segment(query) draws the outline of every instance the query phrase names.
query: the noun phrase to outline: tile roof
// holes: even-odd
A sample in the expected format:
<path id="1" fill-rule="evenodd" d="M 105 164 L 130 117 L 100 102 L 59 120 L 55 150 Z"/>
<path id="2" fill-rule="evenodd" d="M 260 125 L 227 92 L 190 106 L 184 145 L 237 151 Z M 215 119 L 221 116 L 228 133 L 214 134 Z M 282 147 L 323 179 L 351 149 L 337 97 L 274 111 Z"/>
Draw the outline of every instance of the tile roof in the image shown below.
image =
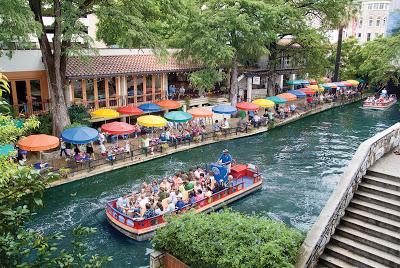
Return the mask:
<path id="1" fill-rule="evenodd" d="M 114 56 L 92 56 L 87 60 L 83 60 L 78 57 L 69 57 L 67 63 L 66 78 L 80 78 L 103 77 L 121 75 L 155 73 L 178 72 L 193 71 L 201 68 L 197 65 L 186 63 L 179 63 L 174 57 L 169 57 L 165 60 L 161 60 L 154 55 L 118 55 Z"/>

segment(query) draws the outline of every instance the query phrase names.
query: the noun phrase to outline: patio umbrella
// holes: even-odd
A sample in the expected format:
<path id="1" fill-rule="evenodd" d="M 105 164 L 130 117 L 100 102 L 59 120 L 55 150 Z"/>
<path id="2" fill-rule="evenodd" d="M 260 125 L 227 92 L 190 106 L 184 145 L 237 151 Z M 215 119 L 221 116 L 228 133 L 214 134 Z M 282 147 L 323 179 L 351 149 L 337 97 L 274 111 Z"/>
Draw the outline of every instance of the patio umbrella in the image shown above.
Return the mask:
<path id="1" fill-rule="evenodd" d="M 261 105 L 257 105 L 253 102 L 254 103 L 246 102 L 241 102 L 236 104 L 236 108 L 243 111 L 255 111 L 259 110 L 259 106 Z"/>
<path id="2" fill-rule="evenodd" d="M 275 104 L 273 101 L 265 99 L 255 99 L 257 100 L 253 100 L 252 103 L 258 106 L 265 108 L 272 108 L 276 105 Z"/>
<path id="3" fill-rule="evenodd" d="M 345 85 L 341 82 L 333 82 L 333 84 L 334 84 L 338 87 L 346 87 L 346 85 Z"/>
<path id="4" fill-rule="evenodd" d="M 119 113 L 116 111 L 112 109 L 98 109 L 90 113 L 93 116 L 91 117 L 100 118 L 114 118 L 119 116 Z"/>
<path id="5" fill-rule="evenodd" d="M 212 110 L 214 113 L 221 114 L 232 114 L 237 112 L 237 109 L 234 107 L 233 106 L 224 104 L 225 105 L 218 105 L 213 107 Z"/>
<path id="6" fill-rule="evenodd" d="M 365 83 L 365 80 L 364 80 L 360 78 L 359 78 L 355 80 L 361 83 Z"/>
<path id="7" fill-rule="evenodd" d="M 341 81 L 341 83 L 347 87 L 352 87 L 353 85 L 353 84 L 347 81 Z"/>
<path id="8" fill-rule="evenodd" d="M 353 86 L 357 86 L 361 83 L 359 81 L 355 80 L 347 80 L 346 82 L 353 84 L 351 85 Z"/>
<path id="9" fill-rule="evenodd" d="M 96 129 L 84 126 L 80 127 L 78 127 L 70 128 L 65 130 L 61 133 L 61 137 L 65 142 L 73 144 L 85 144 L 89 143 L 98 139 L 98 132 Z"/>
<path id="10" fill-rule="evenodd" d="M 316 94 L 316 90 L 315 90 L 308 88 L 303 88 L 298 90 L 308 95 L 312 95 Z"/>
<path id="11" fill-rule="evenodd" d="M 271 101 L 275 103 L 276 104 L 285 104 L 287 102 L 286 99 L 281 98 L 276 96 L 274 96 L 270 97 L 266 98 L 266 99 Z"/>
<path id="12" fill-rule="evenodd" d="M 307 80 L 299 80 L 300 82 L 300 84 L 304 85 L 308 85 L 311 83 Z"/>
<path id="13" fill-rule="evenodd" d="M 326 85 L 330 86 L 332 90 L 333 89 L 336 89 L 338 86 L 336 84 L 332 83 L 327 83 Z"/>
<path id="14" fill-rule="evenodd" d="M 321 84 L 322 87 L 326 90 L 330 90 L 333 88 L 327 84 Z"/>
<path id="15" fill-rule="evenodd" d="M 318 90 L 318 85 L 309 85 L 305 87 L 316 91 Z"/>
<path id="16" fill-rule="evenodd" d="M 296 95 L 289 93 L 284 93 L 276 95 L 277 97 L 285 99 L 288 101 L 293 101 L 297 100 L 297 99 Z"/>
<path id="17" fill-rule="evenodd" d="M 301 85 L 301 83 L 302 85 L 301 80 L 288 80 L 287 83 L 289 85 Z"/>
<path id="18" fill-rule="evenodd" d="M 149 113 L 158 112 L 162 111 L 162 109 L 159 105 L 152 103 L 145 103 L 147 104 L 142 104 L 137 107 L 145 112 L 143 113 Z"/>
<path id="19" fill-rule="evenodd" d="M 157 102 L 156 103 L 156 104 L 165 109 L 177 109 L 181 107 L 182 106 L 180 102 L 172 100 L 162 100 Z"/>
<path id="20" fill-rule="evenodd" d="M 130 105 L 122 107 L 121 107 L 117 109 L 117 113 L 118 112 L 122 114 L 129 115 L 128 119 L 130 124 L 130 116 L 133 115 L 140 115 L 144 113 L 143 110 L 140 109 L 134 106 Z"/>
<path id="21" fill-rule="evenodd" d="M 7 145 L 0 145 L 0 155 L 8 155 L 15 150 L 14 145 L 10 144 L 5 144 Z"/>
<path id="22" fill-rule="evenodd" d="M 305 98 L 306 96 L 307 95 L 303 92 L 298 90 L 290 90 L 287 92 L 294 95 L 298 98 Z"/>
<path id="23" fill-rule="evenodd" d="M 139 124 L 143 126 L 150 127 L 162 127 L 166 125 L 167 124 L 167 120 L 162 117 L 158 116 L 150 115 L 144 115 L 146 116 L 142 116 L 138 117 L 137 122 Z"/>
<path id="24" fill-rule="evenodd" d="M 177 122 L 186 122 L 192 119 L 193 117 L 190 113 L 181 111 L 173 111 L 165 114 L 164 116 L 168 121 Z"/>
<path id="25" fill-rule="evenodd" d="M 192 108 L 187 111 L 187 112 L 191 114 L 193 117 L 198 118 L 205 118 L 212 117 L 213 115 L 213 113 L 211 111 L 204 108 Z"/>
<path id="26" fill-rule="evenodd" d="M 31 135 L 27 137 L 23 138 L 18 141 L 18 146 L 22 149 L 28 151 L 39 151 L 40 161 L 41 163 L 41 153 L 42 151 L 51 149 L 55 148 L 59 146 L 59 138 L 52 136 L 44 134 L 39 134 L 37 135 Z"/>
<path id="27" fill-rule="evenodd" d="M 124 122 L 110 122 L 112 123 L 103 124 L 101 127 L 101 129 L 105 132 L 109 134 L 116 135 L 121 135 L 130 134 L 134 132 L 135 131 L 135 127 L 134 126 Z"/>
<path id="28" fill-rule="evenodd" d="M 118 108 L 117 111 L 118 112 L 121 114 L 130 115 L 140 115 L 144 113 L 143 110 L 140 109 L 134 106 L 128 105 L 130 106 L 126 106 Z"/>
<path id="29" fill-rule="evenodd" d="M 317 81 L 313 79 L 311 79 L 307 81 L 310 83 L 308 84 L 313 85 L 317 85 Z"/>

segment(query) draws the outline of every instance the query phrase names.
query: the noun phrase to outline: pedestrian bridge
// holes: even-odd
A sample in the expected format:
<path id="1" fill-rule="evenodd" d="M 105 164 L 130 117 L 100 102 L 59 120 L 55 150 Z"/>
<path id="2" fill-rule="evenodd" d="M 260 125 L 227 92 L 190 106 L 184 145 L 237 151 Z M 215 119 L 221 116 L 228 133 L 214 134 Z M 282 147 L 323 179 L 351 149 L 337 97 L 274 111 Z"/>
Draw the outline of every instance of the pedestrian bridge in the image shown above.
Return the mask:
<path id="1" fill-rule="evenodd" d="M 301 248 L 296 267 L 300 268 L 307 267 L 400 267 L 400 155 L 393 154 L 393 150 L 399 147 L 400 141 L 400 122 L 369 139 L 361 144 L 317 220 L 308 234 Z"/>

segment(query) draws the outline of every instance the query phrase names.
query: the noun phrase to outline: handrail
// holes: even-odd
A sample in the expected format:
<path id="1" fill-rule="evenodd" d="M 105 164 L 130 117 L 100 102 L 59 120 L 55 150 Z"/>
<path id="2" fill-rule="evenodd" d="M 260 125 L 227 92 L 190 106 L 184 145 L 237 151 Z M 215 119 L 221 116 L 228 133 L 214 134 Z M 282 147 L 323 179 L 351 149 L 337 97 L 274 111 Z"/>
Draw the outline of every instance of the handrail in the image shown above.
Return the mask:
<path id="1" fill-rule="evenodd" d="M 334 234 L 336 227 L 339 223 L 340 219 L 344 216 L 345 210 L 352 199 L 355 192 L 362 178 L 366 173 L 368 168 L 384 155 L 400 145 L 400 123 L 398 123 L 377 134 L 373 137 L 361 143 L 344 173 L 342 177 L 318 218 L 312 227 L 301 247 L 297 260 L 296 267 L 298 268 L 313 267 L 317 264 L 319 257 L 323 252 L 332 235 Z"/>

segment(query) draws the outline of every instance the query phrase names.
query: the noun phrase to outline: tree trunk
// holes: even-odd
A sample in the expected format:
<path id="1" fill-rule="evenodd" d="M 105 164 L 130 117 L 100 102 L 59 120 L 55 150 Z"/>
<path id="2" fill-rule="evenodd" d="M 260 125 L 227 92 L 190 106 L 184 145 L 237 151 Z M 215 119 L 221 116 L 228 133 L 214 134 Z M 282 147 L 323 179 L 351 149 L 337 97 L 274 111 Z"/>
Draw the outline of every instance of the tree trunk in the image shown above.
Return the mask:
<path id="1" fill-rule="evenodd" d="M 267 90 L 267 96 L 274 96 L 276 94 L 275 89 L 275 87 L 277 76 L 275 71 L 273 71 L 269 77 L 268 81 Z"/>
<path id="2" fill-rule="evenodd" d="M 340 67 L 341 57 L 342 44 L 343 34 L 343 26 L 340 26 L 338 33 L 338 38 L 336 55 L 335 66 L 334 74 L 333 78 L 333 82 L 338 82 L 339 78 Z"/>
<path id="3" fill-rule="evenodd" d="M 230 81 L 230 99 L 231 105 L 235 107 L 237 103 L 238 91 L 238 63 L 234 60 L 231 72 Z"/>
<path id="4" fill-rule="evenodd" d="M 50 102 L 50 110 L 52 114 L 53 126 L 53 135 L 59 136 L 63 130 L 65 126 L 69 125 L 70 121 L 63 89 L 65 84 L 65 77 L 66 63 L 67 63 L 65 50 L 69 43 L 62 43 L 61 38 L 62 34 L 62 30 L 60 18 L 61 14 L 61 4 L 59 0 L 54 0 L 54 9 L 55 17 L 54 28 L 53 47 L 50 43 L 44 30 L 45 29 L 41 10 L 42 4 L 40 0 L 29 0 L 30 7 L 35 16 L 35 20 L 40 23 L 42 27 L 42 31 L 38 38 L 43 60 L 48 75 Z"/>

